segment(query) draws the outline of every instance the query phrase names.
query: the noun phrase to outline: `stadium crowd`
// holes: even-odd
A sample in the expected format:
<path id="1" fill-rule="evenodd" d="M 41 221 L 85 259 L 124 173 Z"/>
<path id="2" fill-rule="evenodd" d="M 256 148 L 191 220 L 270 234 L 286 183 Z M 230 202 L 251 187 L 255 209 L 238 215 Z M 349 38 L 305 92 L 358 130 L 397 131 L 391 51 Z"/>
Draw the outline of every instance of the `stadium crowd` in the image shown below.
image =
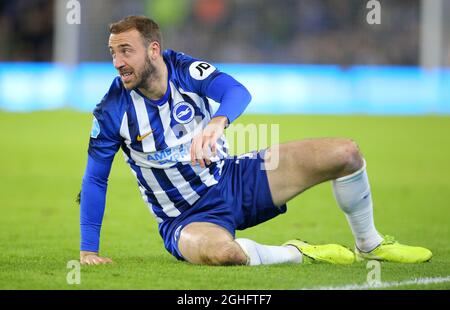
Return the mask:
<path id="1" fill-rule="evenodd" d="M 271 0 L 140 0 L 111 0 L 111 7 L 124 6 L 132 7 L 133 13 L 145 14 L 158 21 L 166 34 L 165 46 L 216 62 L 323 63 L 332 63 L 344 65 L 359 64 L 388 64 L 413 65 L 418 63 L 419 25 L 419 0 L 382 1 L 382 21 L 380 25 L 369 25 L 366 21 L 366 1 L 356 0 L 284 0 L 275 2 Z M 53 12 L 54 0 L 2 0 L 0 4 L 0 61 L 48 61 L 52 60 Z M 111 21 L 122 16 L 112 16 L 131 10 L 111 9 Z M 81 61 L 100 60 L 90 58 L 89 53 L 84 52 Z M 80 0 L 82 6 L 91 6 L 90 1 Z M 104 45 L 89 47 L 93 49 L 103 49 Z M 106 49 L 103 60 L 109 60 Z M 105 36 L 108 30 L 105 24 Z"/>

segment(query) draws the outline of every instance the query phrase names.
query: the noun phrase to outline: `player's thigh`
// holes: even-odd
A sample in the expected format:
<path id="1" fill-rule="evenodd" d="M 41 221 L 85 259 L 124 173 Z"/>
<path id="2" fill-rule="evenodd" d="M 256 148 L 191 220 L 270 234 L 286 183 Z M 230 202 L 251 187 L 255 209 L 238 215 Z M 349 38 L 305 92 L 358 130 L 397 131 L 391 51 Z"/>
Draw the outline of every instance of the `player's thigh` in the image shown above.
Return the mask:
<path id="1" fill-rule="evenodd" d="M 246 258 L 244 254 L 237 243 L 235 243 L 233 237 L 228 230 L 218 225 L 207 222 L 192 222 L 182 229 L 178 243 L 178 248 L 185 260 L 195 264 L 221 265 L 228 264 L 240 264 L 244 262 Z"/>
<path id="2" fill-rule="evenodd" d="M 362 165 L 362 158 L 355 142 L 349 139 L 341 138 L 322 138 L 318 139 L 308 139 L 291 142 L 269 148 L 266 154 L 265 165 L 266 165 L 268 181 L 274 204 L 281 205 L 307 189 L 315 185 L 341 176 Z"/>

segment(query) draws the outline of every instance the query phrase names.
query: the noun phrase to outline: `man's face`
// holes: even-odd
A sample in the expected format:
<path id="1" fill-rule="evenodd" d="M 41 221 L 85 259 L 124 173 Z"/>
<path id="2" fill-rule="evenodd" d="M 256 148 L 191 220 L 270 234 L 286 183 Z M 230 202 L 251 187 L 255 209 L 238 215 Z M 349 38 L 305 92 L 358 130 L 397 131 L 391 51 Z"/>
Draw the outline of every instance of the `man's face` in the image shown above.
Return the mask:
<path id="1" fill-rule="evenodd" d="M 111 34 L 109 40 L 109 47 L 113 60 L 114 66 L 118 71 L 125 88 L 129 90 L 135 88 L 146 88 L 148 80 L 156 70 L 149 57 L 143 40 L 140 34 L 137 30 L 133 29 L 128 31 L 117 34 Z"/>

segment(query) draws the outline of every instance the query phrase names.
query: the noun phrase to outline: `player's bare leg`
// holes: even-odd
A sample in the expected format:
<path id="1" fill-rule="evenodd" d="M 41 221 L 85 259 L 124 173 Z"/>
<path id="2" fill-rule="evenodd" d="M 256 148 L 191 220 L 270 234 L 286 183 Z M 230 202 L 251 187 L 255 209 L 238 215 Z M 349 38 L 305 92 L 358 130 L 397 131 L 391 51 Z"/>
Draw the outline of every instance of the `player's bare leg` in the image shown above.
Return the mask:
<path id="1" fill-rule="evenodd" d="M 360 169 L 363 165 L 363 160 L 356 143 L 349 139 L 335 138 L 322 138 L 320 139 L 308 139 L 282 144 L 278 146 L 278 154 L 273 154 L 270 147 L 266 153 L 266 166 L 271 167 L 271 161 L 273 156 L 279 156 L 276 169 L 266 171 L 271 191 L 274 204 L 280 206 L 312 186 L 331 180 L 348 175 Z"/>
<path id="2" fill-rule="evenodd" d="M 234 240 L 231 234 L 224 228 L 212 223 L 204 222 L 193 222 L 182 229 L 178 243 L 178 247 L 184 259 L 189 262 L 196 264 L 219 265 L 241 265 L 246 264 L 247 259 L 244 253 L 239 246 Z"/>
<path id="3" fill-rule="evenodd" d="M 254 265 L 269 264 L 292 263 L 298 263 L 302 262 L 302 256 L 300 252 L 292 246 L 272 246 L 259 244 L 249 239 L 240 238 L 238 239 L 233 239 L 232 235 L 225 229 L 215 224 L 204 222 L 193 222 L 182 229 L 178 245 L 179 250 L 186 261 L 196 264 L 217 265 Z"/>
<path id="4" fill-rule="evenodd" d="M 366 169 L 366 164 L 355 142 L 349 139 L 335 138 L 324 138 L 322 139 L 307 139 L 279 145 L 277 149 L 272 147 L 266 154 L 266 167 L 273 168 L 275 162 L 278 166 L 274 170 L 267 169 L 269 185 L 274 203 L 281 206 L 294 197 L 314 185 L 327 181 L 332 180 L 334 194 L 339 206 L 345 214 L 355 238 L 357 254 L 359 258 L 374 259 L 396 262 L 410 263 L 423 262 L 429 260 L 433 254 L 425 248 L 401 245 L 390 237 L 383 238 L 376 230 L 373 217 L 373 205 L 370 187 Z"/>
<path id="5" fill-rule="evenodd" d="M 319 139 L 307 139 L 279 145 L 278 154 L 275 149 L 269 149 L 266 158 L 266 165 L 270 165 L 277 155 L 277 168 L 267 171 L 268 180 L 275 205 L 282 205 L 297 195 L 313 186 L 329 180 L 333 180 L 333 186 L 338 203 L 346 215 L 353 232 L 357 246 L 366 250 L 371 250 L 382 242 L 382 238 L 375 229 L 373 218 L 373 211 L 369 185 L 365 169 L 365 163 L 356 143 L 350 139 L 338 138 L 323 138 Z"/>

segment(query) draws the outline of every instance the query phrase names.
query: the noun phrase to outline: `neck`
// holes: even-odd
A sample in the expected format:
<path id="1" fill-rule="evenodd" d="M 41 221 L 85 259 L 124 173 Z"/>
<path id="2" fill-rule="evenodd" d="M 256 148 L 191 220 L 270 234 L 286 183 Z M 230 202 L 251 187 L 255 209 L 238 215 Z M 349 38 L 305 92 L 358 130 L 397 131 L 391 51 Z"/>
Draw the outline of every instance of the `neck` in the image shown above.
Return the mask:
<path id="1" fill-rule="evenodd" d="M 167 79 L 168 81 L 168 71 L 165 63 L 163 61 L 162 64 L 158 66 L 153 75 L 148 79 L 146 85 L 148 86 L 144 88 L 138 88 L 140 92 L 148 98 L 152 100 L 157 100 L 162 98 L 165 94 L 167 90 L 168 86 Z"/>

